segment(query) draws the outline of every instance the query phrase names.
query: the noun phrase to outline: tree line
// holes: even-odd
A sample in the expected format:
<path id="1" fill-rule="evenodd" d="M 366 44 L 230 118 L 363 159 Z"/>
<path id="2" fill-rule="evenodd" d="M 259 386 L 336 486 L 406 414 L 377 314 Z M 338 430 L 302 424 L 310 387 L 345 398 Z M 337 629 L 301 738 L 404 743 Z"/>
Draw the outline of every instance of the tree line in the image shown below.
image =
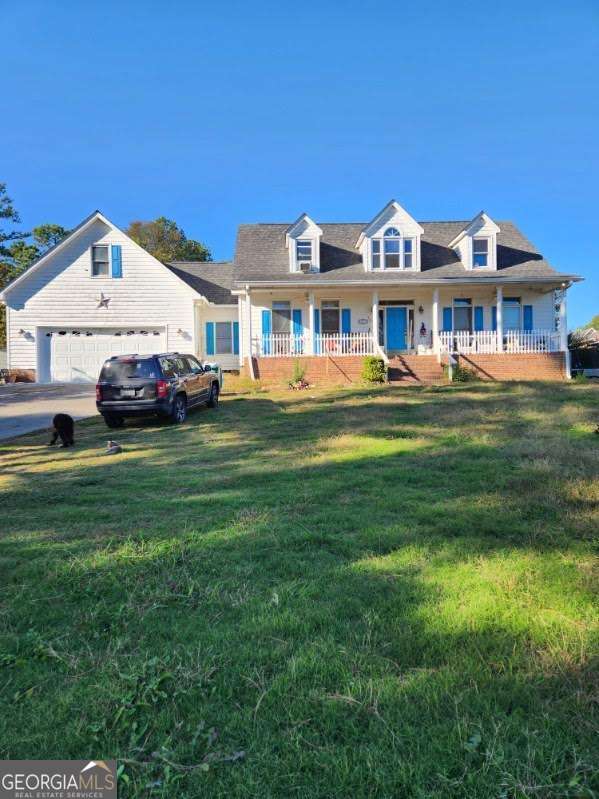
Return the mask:
<path id="1" fill-rule="evenodd" d="M 69 234 L 70 230 L 56 223 L 46 223 L 35 226 L 29 231 L 14 229 L 21 224 L 21 218 L 9 194 L 5 183 L 0 183 L 0 292 L 17 277 L 50 249 L 58 244 Z M 160 261 L 165 262 L 184 260 L 191 261 L 211 261 L 212 257 L 209 248 L 201 242 L 187 237 L 181 227 L 173 220 L 162 216 L 152 221 L 133 220 L 125 230 L 126 234 Z M 5 306 L 0 305 L 0 350 L 6 346 Z"/>

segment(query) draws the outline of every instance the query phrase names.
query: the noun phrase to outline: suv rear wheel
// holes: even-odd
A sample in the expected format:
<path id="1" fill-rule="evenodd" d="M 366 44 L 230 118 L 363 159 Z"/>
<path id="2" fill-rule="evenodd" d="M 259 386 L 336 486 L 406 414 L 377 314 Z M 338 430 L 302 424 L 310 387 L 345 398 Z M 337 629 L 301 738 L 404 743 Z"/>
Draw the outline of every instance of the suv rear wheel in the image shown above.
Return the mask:
<path id="1" fill-rule="evenodd" d="M 214 382 L 211 387 L 209 399 L 207 403 L 209 407 L 214 408 L 218 407 L 219 395 L 219 387 L 218 383 Z"/>
<path id="2" fill-rule="evenodd" d="M 187 404 L 185 396 L 182 394 L 177 394 L 174 399 L 171 414 L 172 421 L 177 424 L 185 422 L 187 415 Z"/>
<path id="3" fill-rule="evenodd" d="M 112 429 L 116 429 L 122 427 L 124 424 L 124 417 L 118 414 L 105 414 L 104 419 L 107 426 Z"/>

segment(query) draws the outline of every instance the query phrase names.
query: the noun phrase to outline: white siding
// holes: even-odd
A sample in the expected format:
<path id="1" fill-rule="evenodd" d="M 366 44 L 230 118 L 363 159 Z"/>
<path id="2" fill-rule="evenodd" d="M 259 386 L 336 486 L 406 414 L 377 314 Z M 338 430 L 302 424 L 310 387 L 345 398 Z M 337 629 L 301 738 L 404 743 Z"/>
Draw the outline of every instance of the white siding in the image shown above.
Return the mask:
<path id="1" fill-rule="evenodd" d="M 238 322 L 238 311 L 237 306 L 209 306 L 203 305 L 197 307 L 198 331 L 198 352 L 202 360 L 217 362 L 223 370 L 238 370 L 240 367 L 240 356 L 233 354 L 220 354 L 208 355 L 206 351 L 206 322 Z"/>
<path id="2" fill-rule="evenodd" d="M 5 296 L 9 318 L 9 367 L 14 368 L 37 369 L 38 327 L 133 327 L 140 325 L 162 326 L 166 329 L 168 349 L 191 352 L 197 350 L 194 323 L 194 291 L 121 232 L 98 220 L 82 232 Z M 91 247 L 93 243 L 118 244 L 122 247 L 123 278 L 91 277 Z M 97 308 L 99 293 L 111 299 L 108 308 Z"/>

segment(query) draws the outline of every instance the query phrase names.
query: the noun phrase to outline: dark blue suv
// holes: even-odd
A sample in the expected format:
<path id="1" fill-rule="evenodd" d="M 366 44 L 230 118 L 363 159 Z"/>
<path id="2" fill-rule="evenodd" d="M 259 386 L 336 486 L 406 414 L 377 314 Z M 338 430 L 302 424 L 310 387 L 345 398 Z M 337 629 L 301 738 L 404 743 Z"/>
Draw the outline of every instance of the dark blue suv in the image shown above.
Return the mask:
<path id="1" fill-rule="evenodd" d="M 109 428 L 117 428 L 123 425 L 125 417 L 132 416 L 155 415 L 171 418 L 174 423 L 185 422 L 188 408 L 202 404 L 215 408 L 218 404 L 220 388 L 218 375 L 209 368 L 204 368 L 194 356 L 175 352 L 152 355 L 130 355 L 114 356 L 104 362 L 96 388 L 96 406 Z"/>

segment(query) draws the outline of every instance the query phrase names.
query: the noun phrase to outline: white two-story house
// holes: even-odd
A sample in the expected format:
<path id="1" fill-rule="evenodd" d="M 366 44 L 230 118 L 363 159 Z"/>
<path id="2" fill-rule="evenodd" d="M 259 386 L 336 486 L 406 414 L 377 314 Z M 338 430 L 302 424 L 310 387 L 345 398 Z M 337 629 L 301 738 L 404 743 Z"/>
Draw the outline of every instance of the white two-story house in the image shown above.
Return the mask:
<path id="1" fill-rule="evenodd" d="M 8 366 L 14 376 L 46 382 L 95 380 L 103 360 L 111 354 L 130 352 L 186 351 L 262 380 L 281 382 L 291 377 L 294 360 L 299 359 L 313 382 L 348 382 L 359 377 L 364 355 L 378 355 L 387 361 L 391 380 L 428 381 L 442 377 L 441 364 L 451 356 L 483 377 L 502 379 L 560 378 L 568 374 L 566 297 L 568 287 L 580 277 L 556 272 L 512 222 L 495 221 L 482 211 L 470 221 L 419 222 L 393 200 L 368 223 L 320 223 L 303 214 L 292 224 L 247 224 L 239 227 L 233 261 L 220 263 L 159 263 L 98 211 L 88 217 L 64 240 L 7 287 L 1 297 L 7 308 Z"/>

